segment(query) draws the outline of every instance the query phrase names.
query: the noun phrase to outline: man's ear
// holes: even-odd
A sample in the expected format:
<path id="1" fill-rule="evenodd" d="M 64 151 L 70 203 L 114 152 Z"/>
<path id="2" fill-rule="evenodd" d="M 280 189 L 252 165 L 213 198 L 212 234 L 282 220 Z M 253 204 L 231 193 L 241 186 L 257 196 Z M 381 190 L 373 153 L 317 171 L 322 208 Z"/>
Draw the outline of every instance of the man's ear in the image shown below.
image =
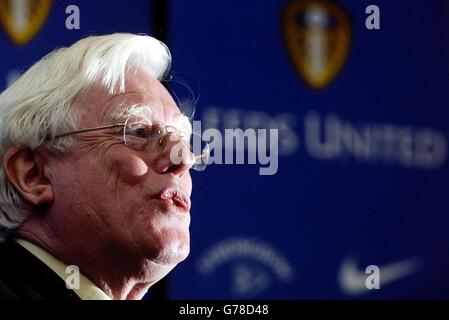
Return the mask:
<path id="1" fill-rule="evenodd" d="M 53 190 L 47 175 L 46 175 L 43 155 L 38 152 L 40 151 L 34 151 L 28 148 L 23 148 L 11 147 L 6 153 L 3 160 L 3 167 L 6 177 L 14 186 L 24 200 L 29 203 L 36 206 L 50 204 L 53 200 L 54 195 Z"/>

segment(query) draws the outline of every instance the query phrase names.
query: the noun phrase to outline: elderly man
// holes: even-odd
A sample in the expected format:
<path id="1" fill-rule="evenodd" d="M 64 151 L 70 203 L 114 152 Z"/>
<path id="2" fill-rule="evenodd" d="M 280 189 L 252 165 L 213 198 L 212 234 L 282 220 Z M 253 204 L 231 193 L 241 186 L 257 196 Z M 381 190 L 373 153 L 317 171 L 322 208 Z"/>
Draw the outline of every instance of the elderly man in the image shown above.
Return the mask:
<path id="1" fill-rule="evenodd" d="M 141 299 L 152 285 L 161 279 L 189 254 L 190 198 L 192 183 L 189 171 L 195 161 L 185 138 L 191 135 L 190 119 L 183 115 L 162 83 L 170 67 L 171 59 L 168 49 L 159 41 L 148 36 L 127 34 L 87 37 L 69 47 L 54 51 L 35 64 L 10 87 L 0 95 L 0 154 L 3 164 L 0 173 L 0 235 L 3 242 L 0 246 L 0 299 Z"/>

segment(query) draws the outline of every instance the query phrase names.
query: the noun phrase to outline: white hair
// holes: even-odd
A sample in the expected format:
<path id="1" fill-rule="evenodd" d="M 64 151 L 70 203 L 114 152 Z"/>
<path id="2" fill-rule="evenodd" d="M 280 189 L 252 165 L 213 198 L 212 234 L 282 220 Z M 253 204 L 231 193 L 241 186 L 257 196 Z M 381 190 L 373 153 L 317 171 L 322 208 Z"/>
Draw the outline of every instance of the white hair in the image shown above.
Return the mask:
<path id="1" fill-rule="evenodd" d="M 87 37 L 68 47 L 61 48 L 53 51 L 29 68 L 25 73 L 0 95 L 0 158 L 2 162 L 6 151 L 13 146 L 33 148 L 43 145 L 56 152 L 69 151 L 73 138 L 54 139 L 58 134 L 77 129 L 82 111 L 71 105 L 75 97 L 97 82 L 101 82 L 110 94 L 125 92 L 125 72 L 132 68 L 141 69 L 157 79 L 162 80 L 170 69 L 171 57 L 169 50 L 162 42 L 149 36 L 123 33 Z M 2 166 L 0 172 L 0 241 L 3 241 L 10 231 L 18 227 L 33 209 L 24 202 L 17 191 L 6 177 Z"/>

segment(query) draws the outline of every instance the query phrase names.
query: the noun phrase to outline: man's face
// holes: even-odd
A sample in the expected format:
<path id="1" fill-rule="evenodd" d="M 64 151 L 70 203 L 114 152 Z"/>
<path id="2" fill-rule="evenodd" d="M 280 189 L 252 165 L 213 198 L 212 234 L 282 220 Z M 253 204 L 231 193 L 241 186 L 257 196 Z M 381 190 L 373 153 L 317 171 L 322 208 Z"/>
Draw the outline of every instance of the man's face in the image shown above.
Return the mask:
<path id="1" fill-rule="evenodd" d="M 79 240 L 74 240 L 81 249 L 98 251 L 98 255 L 112 250 L 118 254 L 123 253 L 123 258 L 133 260 L 142 257 L 154 264 L 171 268 L 186 258 L 189 252 L 190 197 L 192 189 L 192 183 L 188 165 L 173 166 L 170 161 L 170 148 L 178 142 L 168 142 L 161 151 L 151 146 L 141 150 L 134 149 L 124 145 L 120 134 L 114 134 L 121 129 L 118 128 L 76 135 L 74 147 L 70 152 L 56 159 L 51 165 L 52 185 L 54 192 L 54 205 L 70 213 L 58 218 L 55 222 L 63 232 L 79 232 Z M 106 90 L 99 85 L 94 86 L 85 94 L 79 96 L 75 102 L 75 106 L 84 110 L 80 128 L 89 128 L 124 122 L 112 119 L 112 115 L 124 106 L 141 105 L 150 108 L 152 116 L 164 124 L 177 126 L 181 113 L 170 95 L 159 81 L 142 72 L 128 72 L 126 76 L 126 92 L 113 96 L 108 95 Z"/>

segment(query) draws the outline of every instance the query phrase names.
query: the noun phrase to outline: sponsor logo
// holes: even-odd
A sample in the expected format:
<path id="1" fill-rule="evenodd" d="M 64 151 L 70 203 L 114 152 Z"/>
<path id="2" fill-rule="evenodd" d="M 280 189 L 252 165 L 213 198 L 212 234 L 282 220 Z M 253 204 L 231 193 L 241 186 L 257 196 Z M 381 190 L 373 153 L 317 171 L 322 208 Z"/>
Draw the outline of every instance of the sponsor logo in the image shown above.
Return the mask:
<path id="1" fill-rule="evenodd" d="M 24 45 L 33 39 L 43 26 L 49 14 L 52 4 L 52 0 L 0 0 L 0 23 L 7 34 L 16 45 Z"/>
<path id="2" fill-rule="evenodd" d="M 326 88 L 332 82 L 342 69 L 349 53 L 351 38 L 351 25 L 349 16 L 346 11 L 334 2 L 327 0 L 294 0 L 284 9 L 283 26 L 284 37 L 289 55 L 297 71 L 303 79 L 311 88 L 319 90 Z"/>
<path id="3" fill-rule="evenodd" d="M 339 271 L 338 280 L 342 291 L 349 295 L 361 295 L 370 292 L 370 287 L 369 282 L 371 277 L 369 271 L 370 267 L 365 270 L 360 270 L 357 263 L 356 259 L 352 257 L 347 257 L 342 263 Z M 379 279 L 378 279 L 380 286 L 375 289 L 379 289 L 386 285 L 390 284 L 403 279 L 421 270 L 422 268 L 422 261 L 418 258 L 411 258 L 379 266 L 378 268 L 379 272 Z"/>
<path id="4" fill-rule="evenodd" d="M 399 167 L 412 170 L 439 170 L 447 164 L 448 152 L 448 143 L 445 133 L 437 128 L 399 124 L 387 122 L 377 122 L 352 119 L 347 119 L 336 113 L 320 113 L 311 109 L 300 116 L 288 113 L 269 114 L 260 110 L 252 110 L 228 108 L 215 106 L 208 106 L 202 114 L 202 126 L 207 129 L 216 129 L 223 133 L 228 128 L 241 128 L 245 130 L 252 128 L 277 129 L 278 133 L 276 150 L 272 150 L 269 143 L 266 144 L 266 155 L 270 160 L 271 166 L 282 162 L 274 157 L 276 152 L 282 157 L 292 157 L 298 154 L 317 161 L 331 161 L 350 164 L 355 162 L 367 165 L 389 167 Z M 246 150 L 249 156 L 255 157 L 257 148 L 256 142 L 245 138 L 245 143 L 235 143 L 231 144 L 232 140 L 224 141 L 222 148 L 235 149 L 236 153 L 242 154 Z"/>
<path id="5" fill-rule="evenodd" d="M 261 241 L 255 239 L 244 237 L 231 238 L 226 239 L 214 245 L 205 252 L 199 260 L 197 265 L 199 273 L 203 275 L 212 275 L 216 273 L 218 269 L 224 265 L 228 265 L 230 269 L 229 293 L 232 298 L 248 298 L 256 296 L 264 292 L 271 287 L 277 282 L 288 283 L 292 281 L 294 277 L 294 272 L 293 268 L 283 255 L 270 245 Z"/>

